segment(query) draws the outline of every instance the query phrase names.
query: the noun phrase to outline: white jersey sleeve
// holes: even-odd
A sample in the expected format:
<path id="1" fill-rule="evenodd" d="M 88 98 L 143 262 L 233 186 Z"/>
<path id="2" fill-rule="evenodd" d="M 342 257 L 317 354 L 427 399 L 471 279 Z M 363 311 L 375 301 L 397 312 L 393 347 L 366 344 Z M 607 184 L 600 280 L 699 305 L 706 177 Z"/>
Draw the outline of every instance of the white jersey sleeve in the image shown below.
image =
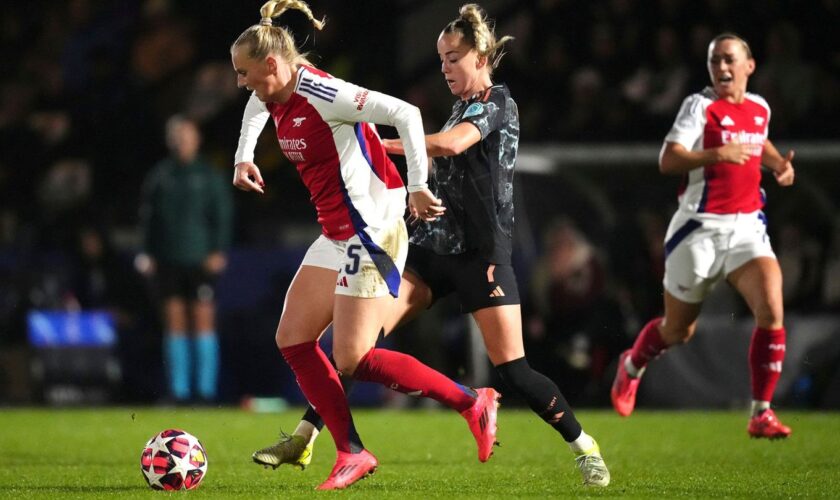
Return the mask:
<path id="1" fill-rule="evenodd" d="M 394 126 L 403 142 L 407 164 L 408 192 L 414 192 L 427 188 L 428 163 L 425 145 L 425 138 L 421 114 L 417 107 L 391 96 L 364 88 L 336 78 L 324 79 L 307 72 L 302 72 L 298 85 L 298 92 L 324 95 L 332 98 L 330 105 L 322 105 L 320 109 L 325 118 L 349 122 L 363 122 Z"/>
<path id="2" fill-rule="evenodd" d="M 249 99 L 244 111 L 238 144 L 235 156 L 234 165 L 244 162 L 253 162 L 254 158 L 254 151 L 259 137 L 270 115 L 270 113 L 263 102 L 261 102 L 253 93 Z"/>
<path id="3" fill-rule="evenodd" d="M 706 122 L 706 110 L 711 100 L 699 93 L 695 93 L 687 97 L 683 102 L 671 129 L 665 138 L 665 142 L 677 143 L 683 146 L 689 151 L 702 149 L 702 144 L 698 144 L 703 135 L 704 129 Z"/>

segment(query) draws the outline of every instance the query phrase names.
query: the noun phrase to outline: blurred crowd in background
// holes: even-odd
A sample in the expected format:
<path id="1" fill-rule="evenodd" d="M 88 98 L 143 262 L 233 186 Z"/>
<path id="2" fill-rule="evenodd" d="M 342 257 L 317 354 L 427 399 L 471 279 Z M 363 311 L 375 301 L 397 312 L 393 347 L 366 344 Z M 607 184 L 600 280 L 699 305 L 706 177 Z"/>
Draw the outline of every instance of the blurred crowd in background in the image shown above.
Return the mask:
<path id="1" fill-rule="evenodd" d="M 33 0 L 0 5 L 0 352 L 0 386 L 9 386 L 22 366 L 8 353 L 26 351 L 26 311 L 104 309 L 114 312 L 118 324 L 124 400 L 156 400 L 162 385 L 147 374 L 160 360 L 161 326 L 153 290 L 131 265 L 140 243 L 138 224 L 141 184 L 151 168 L 167 154 L 163 130 L 167 118 L 180 113 L 201 124 L 204 158 L 229 176 L 247 92 L 237 89 L 228 46 L 242 30 L 258 21 L 259 1 L 135 0 Z M 773 110 L 770 132 L 773 142 L 838 140 L 840 101 L 840 50 L 835 29 L 840 23 L 840 1 L 626 0 L 499 0 L 481 3 L 498 20 L 497 33 L 516 36 L 494 77 L 508 85 L 521 110 L 523 143 L 661 142 L 683 98 L 708 84 L 705 60 L 708 41 L 720 31 L 735 31 L 750 42 L 759 67 L 750 88 L 765 97 Z M 638 322 L 660 311 L 664 231 L 675 204 L 677 180 L 661 177 L 652 162 L 581 171 L 566 167 L 554 175 L 521 174 L 517 181 L 517 261 L 524 299 L 526 340 L 535 364 L 560 381 L 569 399 L 589 404 L 606 404 L 610 366 L 638 328 Z M 255 157 L 268 185 L 265 197 L 236 192 L 231 268 L 220 284 L 220 332 L 223 352 L 222 399 L 272 391 L 282 382 L 295 386 L 286 372 L 270 382 L 252 379 L 263 367 L 283 365 L 272 345 L 283 292 L 305 246 L 318 231 L 304 188 L 278 150 L 272 130 L 263 135 Z M 435 44 L 440 29 L 457 14 L 457 1 L 310 1 L 315 16 L 327 15 L 326 29 L 315 33 L 300 13 L 290 12 L 281 18 L 319 67 L 339 77 L 409 100 L 423 111 L 428 132 L 438 129 L 448 116 L 453 100 L 441 78 Z M 784 273 L 788 313 L 840 313 L 840 187 L 829 181 L 836 160 L 797 165 L 799 186 L 783 193 L 768 180 L 770 230 Z M 394 338 L 453 376 L 464 375 L 463 319 L 444 304 L 436 314 L 412 327 L 416 334 Z M 711 310 L 744 314 L 744 305 L 725 295 Z M 265 272 L 252 269 L 255 258 L 282 259 Z"/>

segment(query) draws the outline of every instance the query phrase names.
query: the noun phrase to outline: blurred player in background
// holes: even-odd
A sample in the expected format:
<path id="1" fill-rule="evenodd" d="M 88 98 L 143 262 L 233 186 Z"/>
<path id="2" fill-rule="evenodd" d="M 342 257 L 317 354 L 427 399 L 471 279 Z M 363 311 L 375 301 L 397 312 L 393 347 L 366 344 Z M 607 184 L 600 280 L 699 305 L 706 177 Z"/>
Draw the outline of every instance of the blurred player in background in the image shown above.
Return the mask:
<path id="1" fill-rule="evenodd" d="M 632 347 L 621 355 L 611 393 L 614 408 L 622 416 L 629 416 L 634 409 L 638 385 L 648 363 L 671 346 L 687 342 L 694 334 L 702 303 L 716 283 L 725 278 L 743 297 L 756 319 L 749 350 L 752 396 L 751 415 L 747 431 L 752 438 L 786 438 L 792 431 L 777 419 L 770 404 L 782 367 L 785 351 L 781 271 L 766 232 L 766 218 L 761 210 L 765 201 L 760 185 L 762 164 L 770 169 L 779 185 L 790 186 L 794 183 L 793 150 L 782 156 L 768 138 L 770 111 L 765 99 L 746 91 L 748 80 L 756 68 L 748 43 L 734 34 L 721 34 L 712 40 L 708 50 L 708 69 L 713 85 L 685 99 L 671 130 L 665 139 L 659 162 L 662 174 L 685 176 L 679 195 L 679 208 L 673 217 L 666 236 L 666 267 L 664 281 L 664 317 L 655 318 L 643 328 Z"/>
<path id="2" fill-rule="evenodd" d="M 144 237 L 143 251 L 135 261 L 140 272 L 147 276 L 156 278 L 159 293 L 163 298 L 164 334 L 164 364 L 168 375 L 169 395 L 176 403 L 186 402 L 196 397 L 205 402 L 216 400 L 219 365 L 219 345 L 215 322 L 214 284 L 217 277 L 226 267 L 226 253 L 230 245 L 232 230 L 232 199 L 229 188 L 223 177 L 199 156 L 201 137 L 197 124 L 177 114 L 166 122 L 166 139 L 172 155 L 159 163 L 149 175 L 144 184 L 141 215 Z"/>
<path id="3" fill-rule="evenodd" d="M 452 293 L 457 295 L 463 312 L 472 314 L 481 330 L 490 359 L 504 381 L 521 396 L 541 418 L 559 432 L 572 449 L 586 485 L 607 486 L 610 476 L 595 440 L 584 432 L 563 395 L 555 383 L 529 366 L 524 354 L 519 294 L 511 260 L 513 223 L 513 175 L 519 139 L 519 123 L 517 107 L 505 85 L 492 83 L 492 72 L 503 55 L 502 47 L 512 37 L 504 37 L 497 41 L 492 24 L 477 4 L 466 4 L 460 10 L 460 15 L 446 26 L 438 38 L 437 47 L 443 74 L 452 94 L 460 99 L 453 105 L 453 113 L 441 132 L 426 136 L 426 150 L 433 159 L 432 186 L 447 208 L 446 213 L 413 211 L 411 216 L 420 222 L 413 233 L 396 308 L 384 325 L 388 334 L 401 322 L 409 320 L 431 306 L 433 302 Z M 315 411 L 310 408 L 293 436 L 254 454 L 255 461 L 272 464 L 290 463 L 302 466 L 310 460 L 312 443 L 321 424 Z M 404 139 L 385 140 L 385 147 L 391 153 L 411 155 L 411 151 Z"/>
<path id="4" fill-rule="evenodd" d="M 246 107 L 235 163 L 234 186 L 263 194 L 265 186 L 258 168 L 253 162 L 253 147 L 268 118 L 273 118 L 278 141 L 285 156 L 294 164 L 311 195 L 323 233 L 309 248 L 288 290 L 275 340 L 307 400 L 319 410 L 337 446 L 337 461 L 330 475 L 318 489 L 343 489 L 376 470 L 378 460 L 365 448 L 357 434 L 338 373 L 361 380 L 377 382 L 402 392 L 431 397 L 464 415 L 479 445 L 479 460 L 488 460 L 495 442 L 497 394 L 493 389 L 473 390 L 462 386 L 407 355 L 374 347 L 378 336 L 396 301 L 409 244 L 404 220 L 406 188 L 371 122 L 395 126 L 406 147 L 410 211 L 431 220 L 446 210 L 427 187 L 427 159 L 420 110 L 398 99 L 353 85 L 314 68 L 298 50 L 290 33 L 285 28 L 272 26 L 272 19 L 290 8 L 303 11 L 318 30 L 322 27 L 304 2 L 294 1 L 269 1 L 262 6 L 260 23 L 245 30 L 230 48 L 238 85 L 254 92 Z M 319 346 L 318 339 L 332 322 L 334 368 Z"/>

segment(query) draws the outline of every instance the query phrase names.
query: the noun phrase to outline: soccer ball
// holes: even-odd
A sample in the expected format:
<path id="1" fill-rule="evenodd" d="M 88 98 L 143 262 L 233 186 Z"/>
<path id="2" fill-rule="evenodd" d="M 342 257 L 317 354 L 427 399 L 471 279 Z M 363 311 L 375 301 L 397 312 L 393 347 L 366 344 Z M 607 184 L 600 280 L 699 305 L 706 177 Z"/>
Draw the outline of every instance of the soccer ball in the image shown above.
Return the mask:
<path id="1" fill-rule="evenodd" d="M 185 431 L 177 429 L 167 429 L 155 435 L 146 443 L 141 456 L 141 471 L 146 481 L 151 488 L 158 490 L 178 490 L 185 489 L 189 490 L 197 488 L 206 474 L 208 461 L 204 448 L 198 439 Z"/>

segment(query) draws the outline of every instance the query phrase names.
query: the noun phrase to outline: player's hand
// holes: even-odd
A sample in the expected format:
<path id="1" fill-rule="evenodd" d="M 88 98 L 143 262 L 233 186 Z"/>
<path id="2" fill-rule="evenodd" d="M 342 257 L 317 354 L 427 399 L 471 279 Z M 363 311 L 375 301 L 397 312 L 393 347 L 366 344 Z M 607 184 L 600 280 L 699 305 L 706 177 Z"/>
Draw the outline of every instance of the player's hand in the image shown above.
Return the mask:
<path id="1" fill-rule="evenodd" d="M 264 189 L 265 184 L 261 176 L 260 170 L 254 163 L 248 162 L 242 162 L 235 165 L 233 185 L 239 189 L 246 191 L 255 191 L 264 194 Z"/>
<path id="2" fill-rule="evenodd" d="M 225 269 L 227 264 L 227 260 L 225 254 L 221 252 L 211 252 L 205 259 L 203 264 L 205 270 L 209 273 L 214 275 L 219 274 Z"/>
<path id="3" fill-rule="evenodd" d="M 383 139 L 382 144 L 387 153 L 392 154 L 401 155 L 405 155 L 403 144 L 401 139 Z"/>
<path id="4" fill-rule="evenodd" d="M 718 148 L 718 153 L 720 161 L 742 165 L 746 163 L 750 158 L 753 146 L 749 145 L 741 144 L 734 138 L 732 141 Z"/>
<path id="5" fill-rule="evenodd" d="M 781 168 L 774 170 L 774 175 L 778 184 L 784 187 L 790 186 L 794 183 L 795 175 L 795 171 L 792 162 L 794 155 L 794 150 L 789 150 L 783 159 Z"/>
<path id="6" fill-rule="evenodd" d="M 442 200 L 436 198 L 428 188 L 419 191 L 413 192 L 409 194 L 409 199 L 410 223 L 414 220 L 421 220 L 429 222 L 434 220 L 443 215 L 446 209 L 442 204 Z"/>

